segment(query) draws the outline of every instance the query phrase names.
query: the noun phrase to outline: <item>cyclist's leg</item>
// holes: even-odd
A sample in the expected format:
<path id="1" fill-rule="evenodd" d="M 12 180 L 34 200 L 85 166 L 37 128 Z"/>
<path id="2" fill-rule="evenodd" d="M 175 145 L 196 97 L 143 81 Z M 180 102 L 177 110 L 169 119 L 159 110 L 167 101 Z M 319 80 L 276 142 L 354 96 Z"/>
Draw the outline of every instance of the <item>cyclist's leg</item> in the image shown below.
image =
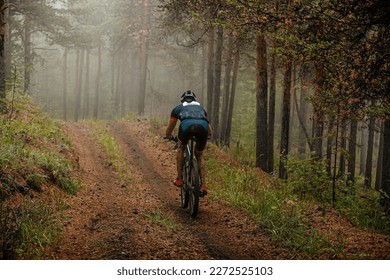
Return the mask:
<path id="1" fill-rule="evenodd" d="M 195 149 L 195 155 L 197 159 L 198 165 L 198 170 L 200 170 L 202 183 L 202 188 L 206 189 L 205 188 L 205 184 L 206 180 L 205 181 L 206 174 L 203 161 L 203 151 L 205 147 L 207 142 L 208 132 L 208 127 L 204 124 L 200 124 L 199 126 L 198 124 L 196 131 L 197 131 L 196 135 L 197 141 Z"/>
<path id="2" fill-rule="evenodd" d="M 183 178 L 182 177 L 182 173 L 184 161 L 184 153 L 185 145 L 183 145 L 179 142 L 177 153 L 177 159 L 176 157 L 177 165 L 177 177 L 182 183 Z M 180 183 L 176 184 L 176 185 L 180 186 Z"/>
<path id="3" fill-rule="evenodd" d="M 178 176 L 176 177 L 180 180 L 181 184 L 183 179 L 182 177 L 182 173 L 184 162 L 184 153 L 186 145 L 188 141 L 188 133 L 186 128 L 181 125 L 179 127 L 178 140 L 179 138 L 178 145 L 177 155 L 176 159 L 177 171 Z M 180 185 L 178 181 L 178 184 L 175 183 L 175 185 L 181 186 Z"/>

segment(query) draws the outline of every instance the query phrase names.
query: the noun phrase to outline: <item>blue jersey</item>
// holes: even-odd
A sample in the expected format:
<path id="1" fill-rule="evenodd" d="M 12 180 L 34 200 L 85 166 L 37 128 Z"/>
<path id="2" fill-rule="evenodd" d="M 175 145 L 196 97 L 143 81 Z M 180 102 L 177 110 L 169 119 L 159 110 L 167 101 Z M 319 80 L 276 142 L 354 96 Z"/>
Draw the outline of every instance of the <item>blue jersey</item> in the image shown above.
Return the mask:
<path id="1" fill-rule="evenodd" d="M 191 136 L 195 136 L 197 144 L 196 145 L 196 149 L 201 152 L 205 147 L 207 140 L 209 124 L 207 114 L 204 108 L 197 102 L 194 101 L 189 103 L 185 102 L 177 106 L 172 110 L 171 117 L 171 121 L 175 121 L 180 120 L 180 123 L 178 137 L 180 142 L 185 145 L 188 141 Z"/>
<path id="2" fill-rule="evenodd" d="M 208 122 L 208 119 L 207 114 L 204 108 L 197 102 L 194 101 L 189 103 L 185 102 L 177 106 L 172 110 L 171 115 L 171 120 L 180 120 L 182 123 L 186 120 L 203 120 Z"/>

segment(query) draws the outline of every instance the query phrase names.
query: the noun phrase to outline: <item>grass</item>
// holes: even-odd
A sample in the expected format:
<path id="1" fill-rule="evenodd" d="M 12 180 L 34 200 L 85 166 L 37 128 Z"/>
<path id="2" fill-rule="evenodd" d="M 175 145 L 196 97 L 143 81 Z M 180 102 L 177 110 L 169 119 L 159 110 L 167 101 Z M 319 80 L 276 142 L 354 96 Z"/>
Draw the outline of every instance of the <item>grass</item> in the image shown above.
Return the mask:
<path id="1" fill-rule="evenodd" d="M 6 114 L 0 115 L 0 224 L 1 228 L 0 235 L 0 259 L 40 259 L 44 257 L 45 248 L 57 238 L 61 228 L 60 223 L 66 205 L 61 197 L 63 192 L 75 194 L 81 185 L 72 174 L 76 163 L 70 159 L 71 155 L 71 149 L 69 141 L 65 136 L 59 123 L 52 121 L 48 115 L 39 110 L 28 96 L 20 94 L 16 94 L 12 104 L 13 108 Z M 46 194 L 40 194 L 45 190 L 53 189 Z"/>
<path id="2" fill-rule="evenodd" d="M 171 231 L 174 229 L 175 229 L 176 226 L 172 218 L 170 217 L 165 216 L 160 210 L 157 210 L 153 211 L 147 211 L 143 213 L 144 216 L 149 219 L 152 223 L 157 225 L 162 226 Z"/>
<path id="3" fill-rule="evenodd" d="M 132 172 L 123 155 L 120 151 L 119 145 L 113 137 L 110 132 L 107 125 L 103 122 L 92 122 L 93 130 L 93 136 L 96 140 L 105 150 L 110 161 L 110 164 L 118 174 L 118 176 L 121 182 L 120 183 L 122 186 L 131 187 L 133 180 L 134 180 L 131 175 Z"/>
<path id="4" fill-rule="evenodd" d="M 316 205 L 328 210 L 332 208 L 331 196 L 331 178 L 327 175 L 325 163 L 316 161 L 289 160 L 289 182 L 281 182 L 269 177 L 260 176 L 256 168 L 234 164 L 229 164 L 220 161 L 218 156 L 213 149 L 209 149 L 206 160 L 206 168 L 208 176 L 208 184 L 212 190 L 211 197 L 216 200 L 222 200 L 240 209 L 244 209 L 258 221 L 259 225 L 269 233 L 275 241 L 283 244 L 288 247 L 294 258 L 302 258 L 309 259 L 324 254 L 330 258 L 343 258 L 343 251 L 345 247 L 345 240 L 340 236 L 330 239 L 320 233 L 309 225 L 306 213 Z M 343 178 L 338 179 L 336 193 L 336 210 L 343 214 L 353 224 L 367 230 L 374 230 L 386 234 L 390 234 L 390 221 L 380 206 L 380 197 L 377 192 L 364 190 L 357 185 L 347 181 Z"/>
<path id="5" fill-rule="evenodd" d="M 17 101 L 19 110 L 10 118 L 6 115 L 1 115 L 0 118 L 1 127 L 0 132 L 0 176 L 0 199 L 4 199 L 18 189 L 18 186 L 39 191 L 43 185 L 52 184 L 57 185 L 72 194 L 76 193 L 79 186 L 78 182 L 72 176 L 72 172 L 73 162 L 69 160 L 67 156 L 70 152 L 70 147 L 69 142 L 66 138 L 59 123 L 52 121 L 49 116 L 36 108 L 31 100 L 26 97 L 21 97 Z"/>
<path id="6" fill-rule="evenodd" d="M 67 206 L 62 202 L 58 201 L 53 205 L 49 205 L 45 202 L 38 199 L 26 198 L 20 205 L 10 208 L 2 208 L 0 214 L 0 218 L 3 230 L 0 236 L 3 242 L 2 259 L 41 259 L 45 257 L 45 248 L 57 240 L 61 231 L 61 226 L 59 216 Z"/>
<path id="7" fill-rule="evenodd" d="M 258 171 L 254 168 L 230 165 L 217 160 L 217 156 L 209 152 L 206 162 L 206 168 L 208 175 L 208 184 L 212 190 L 211 197 L 216 200 L 222 200 L 235 207 L 246 210 L 251 216 L 257 220 L 260 226 L 268 232 L 275 242 L 282 243 L 288 248 L 294 258 L 312 258 L 316 255 L 326 252 L 334 257 L 339 257 L 343 242 L 334 244 L 320 235 L 317 231 L 307 225 L 304 213 L 305 206 L 299 203 L 291 188 L 285 187 L 281 187 L 270 179 L 263 181 L 259 175 Z"/>

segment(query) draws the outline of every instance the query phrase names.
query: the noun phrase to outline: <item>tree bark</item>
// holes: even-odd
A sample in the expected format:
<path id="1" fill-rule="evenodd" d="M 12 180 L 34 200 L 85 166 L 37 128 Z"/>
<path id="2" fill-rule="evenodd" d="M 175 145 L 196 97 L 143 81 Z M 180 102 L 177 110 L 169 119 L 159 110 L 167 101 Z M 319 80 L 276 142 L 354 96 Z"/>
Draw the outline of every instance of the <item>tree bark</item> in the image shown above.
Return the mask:
<path id="1" fill-rule="evenodd" d="M 223 37 L 224 31 L 222 26 L 218 26 L 216 32 L 217 38 L 217 42 L 215 56 L 215 64 L 214 68 L 215 72 L 215 76 L 213 94 L 213 100 L 212 119 L 214 136 L 214 140 L 219 144 L 220 126 L 220 104 L 221 90 L 222 68 L 222 63 L 223 41 Z"/>
<path id="2" fill-rule="evenodd" d="M 74 109 L 74 121 L 78 121 L 78 117 L 79 111 L 77 108 L 78 102 L 78 92 L 79 86 L 80 80 L 79 82 L 80 76 L 79 74 L 80 70 L 80 50 L 77 50 L 76 53 L 75 73 L 75 81 L 74 94 L 75 98 Z"/>
<path id="3" fill-rule="evenodd" d="M 270 78 L 270 84 L 269 103 L 268 126 L 268 144 L 267 142 L 268 148 L 268 168 L 271 173 L 274 169 L 274 149 L 275 127 L 275 115 L 276 93 L 276 43 L 275 39 L 272 43 L 271 65 L 270 72 L 271 77 Z"/>
<path id="4" fill-rule="evenodd" d="M 367 188 L 371 188 L 372 178 L 372 170 L 373 152 L 373 148 L 375 131 L 374 129 L 375 123 L 375 119 L 372 115 L 369 118 L 369 125 L 368 130 L 369 134 L 368 137 L 367 152 L 366 161 L 365 178 L 364 183 Z"/>
<path id="5" fill-rule="evenodd" d="M 267 69 L 267 47 L 266 40 L 264 35 L 257 35 L 256 42 L 256 52 L 257 56 L 256 73 L 257 71 L 256 80 L 256 166 L 260 168 L 266 172 L 270 172 L 268 164 L 268 155 L 269 151 L 268 140 L 268 92 Z"/>
<path id="6" fill-rule="evenodd" d="M 308 94 L 309 80 L 308 82 L 309 68 L 306 64 L 302 64 L 300 71 L 300 79 L 301 83 L 300 92 L 300 96 L 298 118 L 300 123 L 299 134 L 299 140 L 298 151 L 300 158 L 304 158 L 306 154 L 306 143 L 309 142 L 306 124 L 307 116 L 307 103 L 306 98 Z"/>
<path id="7" fill-rule="evenodd" d="M 85 63 L 86 68 L 85 83 L 84 95 L 83 114 L 83 119 L 88 118 L 90 113 L 90 84 L 89 86 L 90 80 L 90 51 L 89 48 L 86 52 L 86 65 Z"/>
<path id="8" fill-rule="evenodd" d="M 232 34 L 229 34 L 228 43 L 228 50 L 226 63 L 225 70 L 224 83 L 224 87 L 222 103 L 221 125 L 220 136 L 220 140 L 221 146 L 223 146 L 227 145 L 226 133 L 228 124 L 229 112 L 230 95 L 231 75 L 233 60 L 233 38 Z"/>
<path id="9" fill-rule="evenodd" d="M 207 111 L 209 116 L 213 116 L 213 99 L 214 77 L 214 49 L 215 32 L 214 27 L 210 27 L 210 29 L 208 33 L 208 56 L 207 77 Z"/>
<path id="10" fill-rule="evenodd" d="M 327 168 L 327 172 L 329 176 L 331 175 L 332 171 L 332 151 L 335 135 L 334 137 L 335 132 L 334 131 L 335 122 L 332 118 L 332 120 L 330 120 L 328 125 L 327 132 L 326 150 Z"/>
<path id="11" fill-rule="evenodd" d="M 360 164 L 359 166 L 360 172 L 359 174 L 364 176 L 366 167 L 367 146 L 367 130 L 365 126 L 361 124 L 360 146 Z"/>
<path id="12" fill-rule="evenodd" d="M 285 65 L 284 70 L 284 76 L 283 99 L 282 123 L 281 133 L 280 152 L 279 174 L 279 178 L 286 180 L 287 178 L 287 171 L 285 167 L 285 161 L 287 160 L 289 141 L 289 129 L 290 115 L 291 93 L 291 84 L 292 64 L 291 60 L 288 60 Z"/>
<path id="13" fill-rule="evenodd" d="M 386 195 L 387 196 L 382 195 L 382 197 L 381 202 L 384 207 L 386 212 L 389 214 L 390 212 L 390 198 L 389 200 L 390 194 L 390 119 L 388 119 L 384 121 L 383 140 L 383 149 L 382 172 L 382 178 L 381 182 L 382 186 L 381 188 L 382 190 Z"/>
<path id="14" fill-rule="evenodd" d="M 383 131 L 384 133 L 384 122 L 382 122 L 381 128 L 379 134 L 379 148 L 377 162 L 376 177 L 375 186 L 375 190 L 379 191 L 381 187 L 382 183 L 382 178 L 383 162 L 384 142 L 384 136 Z"/>
<path id="15" fill-rule="evenodd" d="M 79 76 L 77 80 L 76 91 L 75 111 L 75 119 L 76 123 L 80 118 L 80 115 L 82 95 L 83 74 L 84 64 L 85 51 L 83 48 L 81 51 L 80 59 L 78 62 L 78 66 L 79 72 L 78 74 Z"/>
<path id="16" fill-rule="evenodd" d="M 357 127 L 358 123 L 356 119 L 351 121 L 350 130 L 350 135 L 348 143 L 348 151 L 349 155 L 348 164 L 348 178 L 350 181 L 354 181 L 355 179 L 356 159 L 356 153 L 357 133 Z"/>
<path id="17" fill-rule="evenodd" d="M 25 15 L 24 26 L 24 76 L 24 92 L 28 94 L 29 94 L 31 77 L 32 61 L 32 55 L 31 50 L 32 46 L 31 37 L 31 26 L 30 22 L 29 17 L 28 15 Z"/>
<path id="18" fill-rule="evenodd" d="M 63 72 L 63 117 L 66 122 L 67 120 L 67 64 L 68 54 L 68 50 L 69 49 L 65 48 L 64 53 Z"/>
<path id="19" fill-rule="evenodd" d="M 240 58 L 239 50 L 237 48 L 236 53 L 234 58 L 233 73 L 230 93 L 230 98 L 228 114 L 228 122 L 226 132 L 226 140 L 228 147 L 229 145 L 230 147 L 232 122 L 234 105 L 236 90 L 237 81 L 238 73 Z"/>
<path id="20" fill-rule="evenodd" d="M 101 46 L 102 48 L 100 39 L 99 38 L 98 47 L 98 61 L 96 78 L 95 93 L 94 115 L 94 118 L 97 119 L 99 115 L 100 97 L 100 90 L 101 72 L 102 57 Z"/>
<path id="21" fill-rule="evenodd" d="M 0 0 L 0 114 L 2 114 L 6 112 L 6 98 L 5 100 L 6 94 L 5 92 L 6 86 L 5 60 L 5 16 L 4 12 L 3 7 L 5 4 L 4 0 Z"/>
<path id="22" fill-rule="evenodd" d="M 149 27 L 150 19 L 150 13 L 149 9 L 150 5 L 150 0 L 144 0 L 143 4 L 143 8 L 142 27 L 141 43 L 140 52 L 140 77 L 139 81 L 140 85 L 139 91 L 138 110 L 138 115 L 143 115 L 145 112 L 146 87 L 147 77 L 148 52 L 149 36 L 150 31 Z"/>
<path id="23" fill-rule="evenodd" d="M 324 127 L 323 118 L 323 114 L 318 106 L 315 105 L 314 108 L 313 131 L 313 143 L 312 145 L 314 154 L 314 158 L 318 159 L 322 158 L 323 135 Z M 320 63 L 316 65 L 316 95 L 321 96 L 323 93 L 324 89 L 323 82 L 324 78 L 323 69 L 324 71 L 323 67 Z"/>
<path id="24" fill-rule="evenodd" d="M 345 158 L 346 149 L 347 141 L 346 137 L 347 133 L 347 123 L 346 119 L 343 119 L 341 123 L 341 144 L 340 149 L 339 168 L 339 176 L 341 176 L 345 174 L 346 161 Z"/>

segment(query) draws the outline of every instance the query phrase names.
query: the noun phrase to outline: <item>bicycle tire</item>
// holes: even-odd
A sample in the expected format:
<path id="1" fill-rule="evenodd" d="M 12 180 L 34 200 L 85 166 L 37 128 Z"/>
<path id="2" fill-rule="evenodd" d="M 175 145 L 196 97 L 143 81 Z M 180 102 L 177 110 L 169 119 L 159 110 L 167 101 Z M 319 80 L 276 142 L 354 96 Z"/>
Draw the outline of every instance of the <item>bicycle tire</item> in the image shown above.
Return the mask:
<path id="1" fill-rule="evenodd" d="M 198 169 L 197 161 L 195 157 L 191 162 L 190 175 L 190 185 L 188 189 L 189 189 L 189 201 L 190 215 L 194 218 L 197 216 L 199 207 L 200 184 L 200 175 Z"/>
<path id="2" fill-rule="evenodd" d="M 182 172 L 183 184 L 181 188 L 181 204 L 182 208 L 187 208 L 189 203 L 189 197 L 188 178 L 186 170 L 186 164 L 184 164 L 183 167 Z"/>

